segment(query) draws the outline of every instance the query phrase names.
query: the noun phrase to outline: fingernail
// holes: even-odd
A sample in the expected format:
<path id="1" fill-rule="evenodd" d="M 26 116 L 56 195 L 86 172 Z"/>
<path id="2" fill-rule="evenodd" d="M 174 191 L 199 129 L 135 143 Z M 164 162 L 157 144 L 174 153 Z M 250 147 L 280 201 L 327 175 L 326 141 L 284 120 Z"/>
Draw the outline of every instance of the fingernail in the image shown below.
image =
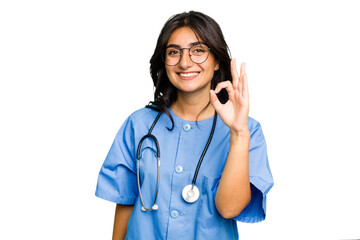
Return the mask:
<path id="1" fill-rule="evenodd" d="M 219 93 L 217 92 L 219 91 L 216 87 L 215 92 L 215 93 Z"/>

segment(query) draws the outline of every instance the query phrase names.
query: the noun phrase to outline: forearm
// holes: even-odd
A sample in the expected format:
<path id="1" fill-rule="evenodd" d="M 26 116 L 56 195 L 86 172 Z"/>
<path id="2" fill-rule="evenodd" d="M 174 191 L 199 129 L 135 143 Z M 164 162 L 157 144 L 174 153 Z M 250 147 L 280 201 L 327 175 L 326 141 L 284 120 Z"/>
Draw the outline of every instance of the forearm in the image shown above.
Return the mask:
<path id="1" fill-rule="evenodd" d="M 113 240 L 121 240 L 125 239 L 127 229 L 127 225 L 132 212 L 134 206 L 132 205 L 123 205 L 117 204 L 116 206 L 114 223 L 113 234 Z"/>
<path id="2" fill-rule="evenodd" d="M 225 218 L 231 218 L 236 216 L 249 204 L 251 197 L 251 191 L 249 177 L 249 151 L 250 133 L 247 131 L 241 134 L 238 134 L 231 132 L 229 153 L 218 188 L 215 200 L 216 207 L 220 214 Z"/>

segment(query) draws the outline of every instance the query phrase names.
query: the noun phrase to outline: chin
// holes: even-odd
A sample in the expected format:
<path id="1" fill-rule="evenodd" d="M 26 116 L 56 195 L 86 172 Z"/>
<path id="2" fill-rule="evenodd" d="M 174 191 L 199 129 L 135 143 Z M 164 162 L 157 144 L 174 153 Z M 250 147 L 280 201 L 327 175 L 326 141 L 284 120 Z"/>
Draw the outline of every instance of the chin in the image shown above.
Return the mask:
<path id="1" fill-rule="evenodd" d="M 185 86 L 177 88 L 178 90 L 178 91 L 186 93 L 199 93 L 205 91 L 203 92 L 207 92 L 207 94 L 208 94 L 210 90 L 210 86 Z"/>

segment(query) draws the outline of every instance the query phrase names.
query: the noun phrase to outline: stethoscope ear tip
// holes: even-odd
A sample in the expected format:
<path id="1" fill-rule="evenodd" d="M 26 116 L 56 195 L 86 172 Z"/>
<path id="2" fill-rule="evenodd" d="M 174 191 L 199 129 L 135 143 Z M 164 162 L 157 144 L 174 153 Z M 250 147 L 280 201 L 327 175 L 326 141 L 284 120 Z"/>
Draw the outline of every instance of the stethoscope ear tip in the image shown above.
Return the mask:
<path id="1" fill-rule="evenodd" d="M 158 210 L 159 208 L 160 207 L 156 204 L 155 204 L 151 207 L 153 208 L 147 209 L 143 206 L 141 208 L 142 211 L 144 212 L 152 210 Z"/>

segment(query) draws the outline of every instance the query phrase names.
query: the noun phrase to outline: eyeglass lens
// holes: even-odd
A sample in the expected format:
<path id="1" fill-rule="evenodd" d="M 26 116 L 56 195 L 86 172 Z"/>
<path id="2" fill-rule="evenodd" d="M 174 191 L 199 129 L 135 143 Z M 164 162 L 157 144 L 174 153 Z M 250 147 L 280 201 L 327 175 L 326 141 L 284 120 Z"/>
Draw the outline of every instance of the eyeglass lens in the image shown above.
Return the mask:
<path id="1" fill-rule="evenodd" d="M 165 63 L 168 65 L 175 65 L 179 63 L 184 50 L 184 49 L 188 49 L 190 58 L 194 63 L 198 63 L 199 64 L 205 62 L 209 54 L 209 48 L 205 45 L 196 45 L 189 48 L 191 49 L 185 48 L 181 49 L 174 47 L 169 47 L 166 49 L 165 58 Z"/>

